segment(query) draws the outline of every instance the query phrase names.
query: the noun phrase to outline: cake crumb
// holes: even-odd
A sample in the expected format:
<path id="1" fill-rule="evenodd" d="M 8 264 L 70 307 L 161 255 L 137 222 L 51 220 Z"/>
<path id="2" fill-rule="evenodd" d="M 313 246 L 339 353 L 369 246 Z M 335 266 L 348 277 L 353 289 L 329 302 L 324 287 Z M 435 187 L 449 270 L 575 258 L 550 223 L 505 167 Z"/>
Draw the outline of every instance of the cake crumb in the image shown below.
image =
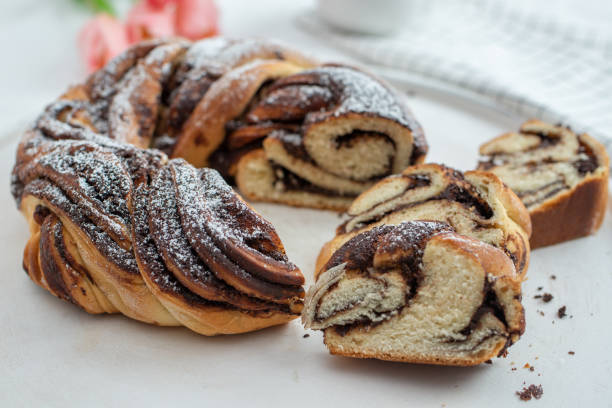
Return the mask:
<path id="1" fill-rule="evenodd" d="M 563 307 L 559 308 L 557 314 L 559 318 L 563 318 L 566 317 L 566 306 L 561 306 Z"/>
<path id="2" fill-rule="evenodd" d="M 489 359 L 485 361 L 485 364 L 493 364 L 493 361 L 490 359 Z"/>
<path id="3" fill-rule="evenodd" d="M 522 367 L 525 368 L 529 369 L 530 368 L 530 364 L 528 363 L 524 363 L 526 364 Z"/>
<path id="4" fill-rule="evenodd" d="M 568 351 L 568 354 L 571 355 L 575 355 L 575 352 L 573 351 Z"/>
<path id="5" fill-rule="evenodd" d="M 546 293 L 542 294 L 534 295 L 534 299 L 542 299 L 542 301 L 546 303 L 550 302 L 553 298 L 553 297 L 554 296 L 549 293 Z"/>
<path id="6" fill-rule="evenodd" d="M 543 396 L 543 389 L 541 385 L 535 386 L 537 385 L 532 384 L 527 387 L 525 387 L 520 391 L 516 391 L 516 393 L 522 401 L 528 401 L 532 399 L 532 398 L 539 399 Z"/>

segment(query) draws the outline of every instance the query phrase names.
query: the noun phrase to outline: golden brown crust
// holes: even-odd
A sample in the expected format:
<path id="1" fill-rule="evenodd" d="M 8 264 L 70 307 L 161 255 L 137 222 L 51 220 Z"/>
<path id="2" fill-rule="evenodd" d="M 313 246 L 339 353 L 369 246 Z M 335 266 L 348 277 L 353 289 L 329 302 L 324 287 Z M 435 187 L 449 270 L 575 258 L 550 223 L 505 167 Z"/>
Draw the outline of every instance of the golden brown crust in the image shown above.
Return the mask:
<path id="1" fill-rule="evenodd" d="M 377 359 L 387 361 L 400 362 L 418 364 L 425 364 L 451 366 L 462 366 L 467 367 L 477 365 L 497 356 L 504 348 L 505 344 L 504 340 L 499 342 L 490 350 L 483 351 L 480 356 L 475 356 L 471 359 L 459 358 L 422 358 L 415 356 L 409 356 L 401 357 L 389 355 L 388 353 L 366 353 L 347 352 L 343 350 L 341 346 L 332 345 L 327 342 L 327 330 L 331 331 L 333 329 L 327 329 L 324 338 L 325 343 L 331 354 L 349 357 L 365 359 Z"/>
<path id="2" fill-rule="evenodd" d="M 531 218 L 533 226 L 533 233 L 530 240 L 530 245 L 534 249 L 590 235 L 596 232 L 602 224 L 605 215 L 608 197 L 608 172 L 603 172 L 596 176 L 588 177 L 573 188 L 569 190 L 531 211 Z"/>

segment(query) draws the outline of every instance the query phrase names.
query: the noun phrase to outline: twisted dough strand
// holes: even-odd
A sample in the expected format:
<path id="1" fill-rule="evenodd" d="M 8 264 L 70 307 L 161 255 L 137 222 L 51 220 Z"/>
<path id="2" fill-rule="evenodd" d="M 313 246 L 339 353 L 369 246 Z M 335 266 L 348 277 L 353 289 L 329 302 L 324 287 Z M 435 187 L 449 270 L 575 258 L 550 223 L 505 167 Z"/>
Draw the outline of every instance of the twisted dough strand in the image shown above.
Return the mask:
<path id="1" fill-rule="evenodd" d="M 377 79 L 354 68 L 334 65 L 318 66 L 316 62 L 278 44 L 253 40 L 218 39 L 190 43 L 176 38 L 139 43 L 49 105 L 24 136 L 18 148 L 11 186 L 12 193 L 30 225 L 31 236 L 24 254 L 24 267 L 33 280 L 55 295 L 93 313 L 122 313 L 137 320 L 162 325 L 183 325 L 203 334 L 238 333 L 283 323 L 297 317 L 302 308 L 304 278 L 298 268 L 289 261 L 275 229 L 238 196 L 215 170 L 193 168 L 213 164 L 229 179 L 234 178 L 245 197 L 322 208 L 346 209 L 351 199 L 382 177 L 423 160 L 427 148 L 421 129 L 399 95 Z"/>

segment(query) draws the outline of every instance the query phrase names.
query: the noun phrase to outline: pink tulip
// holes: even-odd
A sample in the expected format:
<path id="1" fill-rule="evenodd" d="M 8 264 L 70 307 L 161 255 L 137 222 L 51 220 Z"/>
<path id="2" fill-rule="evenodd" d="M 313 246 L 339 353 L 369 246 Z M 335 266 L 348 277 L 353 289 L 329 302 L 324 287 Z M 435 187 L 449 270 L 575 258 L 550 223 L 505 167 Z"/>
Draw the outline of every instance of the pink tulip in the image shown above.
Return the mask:
<path id="1" fill-rule="evenodd" d="M 181 36 L 193 40 L 215 35 L 219 32 L 218 23 L 218 11 L 216 6 L 214 0 L 176 0 L 176 33 Z"/>
<path id="2" fill-rule="evenodd" d="M 176 6 L 170 2 L 166 2 L 161 9 L 151 5 L 149 1 L 143 0 L 135 5 L 128 14 L 126 22 L 127 35 L 130 43 L 133 43 L 153 38 L 157 38 L 171 36 L 175 36 Z"/>
<path id="3" fill-rule="evenodd" d="M 128 45 L 125 28 L 121 22 L 110 16 L 105 14 L 99 14 L 85 25 L 81 30 L 78 37 L 78 45 L 81 53 L 85 61 L 88 72 L 92 72 L 102 67 L 111 59 L 126 49 Z"/>
<path id="4" fill-rule="evenodd" d="M 157 9 L 161 9 L 163 8 L 167 5 L 176 1 L 174 0 L 147 0 L 147 4 L 148 3 L 150 7 Z"/>

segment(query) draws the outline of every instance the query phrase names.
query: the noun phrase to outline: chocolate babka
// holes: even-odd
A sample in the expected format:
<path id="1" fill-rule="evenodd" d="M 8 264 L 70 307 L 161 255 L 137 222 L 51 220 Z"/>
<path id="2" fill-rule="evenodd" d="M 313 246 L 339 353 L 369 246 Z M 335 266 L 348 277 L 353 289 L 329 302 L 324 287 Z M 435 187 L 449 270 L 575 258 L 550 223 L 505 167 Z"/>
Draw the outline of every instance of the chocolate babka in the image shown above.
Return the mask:
<path id="1" fill-rule="evenodd" d="M 592 234 L 601 226 L 605 214 L 608 194 L 609 160 L 605 147 L 587 134 L 578 135 L 569 128 L 561 126 L 554 126 L 538 120 L 531 120 L 524 123 L 518 132 L 506 133 L 486 143 L 480 147 L 481 160 L 478 169 L 489 171 L 500 177 L 521 199 L 530 213 L 533 229 L 530 243 L 532 248 L 545 246 Z"/>
<path id="2" fill-rule="evenodd" d="M 521 303 L 521 277 L 510 260 L 503 251 L 483 242 L 459 234 L 447 223 L 432 221 L 412 221 L 394 225 L 381 225 L 358 233 L 325 258 L 317 282 L 307 293 L 302 318 L 307 328 L 324 330 L 325 342 L 331 353 L 353 357 L 420 363 L 450 365 L 476 365 L 503 353 L 524 331 L 524 313 Z"/>
<path id="3" fill-rule="evenodd" d="M 375 180 L 422 160 L 427 149 L 421 129 L 394 91 L 358 69 L 333 65 L 319 66 L 312 60 L 273 42 L 218 39 L 190 43 L 179 39 L 157 40 L 138 44 L 89 77 L 85 83 L 72 87 L 39 117 L 21 140 L 12 177 L 12 193 L 30 225 L 31 235 L 24 254 L 24 267 L 31 279 L 55 295 L 93 313 L 122 313 L 137 320 L 162 325 L 183 325 L 202 334 L 240 333 L 286 322 L 300 315 L 303 304 L 303 276 L 297 267 L 289 261 L 275 229 L 238 196 L 221 176 L 235 180 L 248 198 L 344 210 L 352 197 L 373 184 Z"/>
<path id="4" fill-rule="evenodd" d="M 324 246 L 317 262 L 316 270 L 321 271 L 328 258 L 341 246 L 356 235 L 378 226 L 395 224 L 415 220 L 432 220 L 446 222 L 458 233 L 489 244 L 502 250 L 512 261 L 520 278 L 525 275 L 529 260 L 529 239 L 531 228 L 528 213 L 518 197 L 493 174 L 481 171 L 469 171 L 464 174 L 456 170 L 437 164 L 423 164 L 409 167 L 400 174 L 387 177 L 357 197 L 348 210 L 349 219 L 338 227 L 336 237 Z"/>

